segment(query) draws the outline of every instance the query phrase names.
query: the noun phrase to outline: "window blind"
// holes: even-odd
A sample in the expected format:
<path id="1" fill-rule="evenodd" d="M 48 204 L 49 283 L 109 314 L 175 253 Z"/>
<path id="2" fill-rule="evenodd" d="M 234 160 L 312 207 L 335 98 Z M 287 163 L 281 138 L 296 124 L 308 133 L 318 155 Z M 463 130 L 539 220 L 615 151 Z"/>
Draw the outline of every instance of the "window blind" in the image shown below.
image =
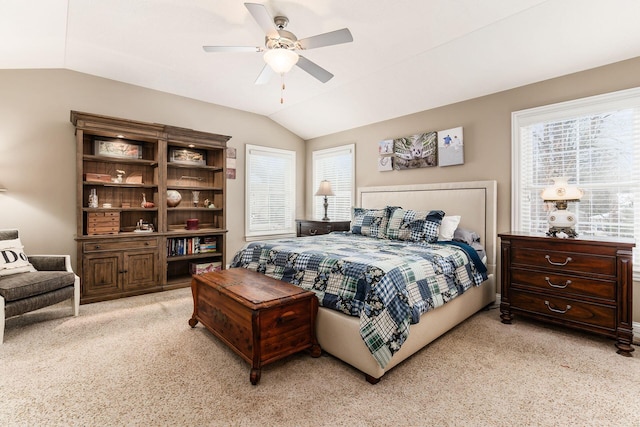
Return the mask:
<path id="1" fill-rule="evenodd" d="M 354 196 L 354 174 L 355 148 L 354 144 L 327 149 L 312 152 L 313 195 L 318 190 L 321 180 L 328 180 L 335 195 L 328 197 L 329 206 L 326 213 L 331 220 L 350 220 Z M 320 219 L 324 217 L 324 198 L 319 196 L 313 196 L 313 219 Z"/>
<path id="2" fill-rule="evenodd" d="M 291 151 L 251 145 L 246 145 L 246 207 L 245 232 L 247 237 L 295 233 L 295 152 Z"/>
<path id="3" fill-rule="evenodd" d="M 584 191 L 584 195 L 579 202 L 569 203 L 569 209 L 576 214 L 577 223 L 576 230 L 579 236 L 603 236 L 633 238 L 640 243 L 640 205 L 640 174 L 640 88 L 514 113 L 512 117 L 513 147 L 513 183 L 512 187 L 513 205 L 512 222 L 514 229 L 542 233 L 548 231 L 547 210 L 539 195 L 542 190 L 552 183 L 552 178 L 562 176 L 570 178 L 569 182 L 575 184 Z M 638 259 L 638 250 L 634 250 L 634 274 L 640 278 L 640 263 Z"/>

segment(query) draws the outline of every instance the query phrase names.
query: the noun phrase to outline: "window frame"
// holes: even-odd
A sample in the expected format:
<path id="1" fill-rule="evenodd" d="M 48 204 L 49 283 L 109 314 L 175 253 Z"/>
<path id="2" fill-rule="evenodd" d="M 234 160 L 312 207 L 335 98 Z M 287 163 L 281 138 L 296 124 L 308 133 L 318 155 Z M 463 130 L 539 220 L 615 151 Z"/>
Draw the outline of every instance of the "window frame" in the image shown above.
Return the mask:
<path id="1" fill-rule="evenodd" d="M 355 197 L 355 143 L 325 149 L 315 150 L 312 153 L 312 172 L 311 176 L 312 186 L 312 200 L 311 213 L 313 218 L 319 220 L 324 216 L 316 212 L 324 212 L 324 198 L 319 196 L 315 196 L 315 193 L 319 187 L 320 181 L 326 179 L 331 182 L 334 193 L 340 192 L 345 193 L 346 191 L 341 189 L 342 185 L 336 185 L 337 180 L 335 176 L 327 176 L 327 172 L 319 171 L 318 160 L 344 155 L 345 152 L 349 152 L 351 156 L 351 163 L 350 186 L 348 191 L 349 203 L 349 207 L 348 212 L 344 212 L 343 215 L 333 215 L 330 208 L 337 205 L 329 203 L 328 217 L 333 221 L 342 221 L 351 220 Z"/>
<path id="2" fill-rule="evenodd" d="M 558 103 L 512 112 L 511 117 L 511 206 L 511 222 L 513 230 L 522 230 L 521 222 L 523 198 L 525 195 L 520 192 L 522 183 L 521 168 L 524 159 L 521 150 L 522 146 L 521 129 L 537 123 L 567 120 L 591 114 L 595 115 L 614 110 L 633 108 L 640 112 L 640 87 Z M 635 208 L 633 227 L 634 240 L 638 241 L 640 237 L 640 206 Z M 634 182 L 639 175 L 640 164 L 635 165 L 635 161 L 640 158 L 638 151 L 640 147 L 640 140 L 634 140 L 634 169 L 635 173 Z M 634 280 L 640 280 L 640 262 L 634 262 Z M 640 200 L 635 200 L 635 206 L 640 205 Z M 634 249 L 634 259 L 638 254 L 637 249 Z"/>
<path id="3" fill-rule="evenodd" d="M 256 145 L 246 143 L 245 152 L 245 241 L 259 240 L 267 238 L 288 237 L 295 236 L 296 231 L 295 224 L 296 202 L 296 159 L 297 155 L 296 151 Z M 289 182 L 285 185 L 289 187 L 284 194 L 288 199 L 284 204 L 289 204 L 288 211 L 284 208 L 284 227 L 280 228 L 271 228 L 268 230 L 252 230 L 251 218 L 252 206 L 251 196 L 252 192 L 252 182 L 251 175 L 253 171 L 252 165 L 252 158 L 260 154 L 276 157 L 289 162 Z"/>

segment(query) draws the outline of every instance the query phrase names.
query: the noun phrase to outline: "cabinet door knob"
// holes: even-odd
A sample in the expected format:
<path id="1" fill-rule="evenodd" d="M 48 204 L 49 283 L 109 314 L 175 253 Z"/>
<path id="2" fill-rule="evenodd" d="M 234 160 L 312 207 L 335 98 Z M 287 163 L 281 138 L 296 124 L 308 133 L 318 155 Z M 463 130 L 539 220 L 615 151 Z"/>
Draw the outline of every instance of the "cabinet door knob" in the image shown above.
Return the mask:
<path id="1" fill-rule="evenodd" d="M 552 265 L 557 266 L 564 266 L 568 264 L 568 263 L 572 261 L 572 258 L 568 256 L 564 262 L 555 262 L 551 261 L 551 259 L 550 255 L 545 255 L 545 259 Z"/>
<path id="2" fill-rule="evenodd" d="M 550 302 L 545 300 L 545 304 L 549 310 L 555 313 L 563 314 L 565 313 L 573 307 L 571 305 L 567 305 L 565 310 L 563 310 L 552 307 L 551 308 Z"/>
<path id="3" fill-rule="evenodd" d="M 565 288 L 573 282 L 571 280 L 567 280 L 564 285 L 559 284 L 555 284 L 551 282 L 549 277 L 545 277 L 545 279 L 548 285 L 554 288 L 558 288 L 563 289 Z"/>

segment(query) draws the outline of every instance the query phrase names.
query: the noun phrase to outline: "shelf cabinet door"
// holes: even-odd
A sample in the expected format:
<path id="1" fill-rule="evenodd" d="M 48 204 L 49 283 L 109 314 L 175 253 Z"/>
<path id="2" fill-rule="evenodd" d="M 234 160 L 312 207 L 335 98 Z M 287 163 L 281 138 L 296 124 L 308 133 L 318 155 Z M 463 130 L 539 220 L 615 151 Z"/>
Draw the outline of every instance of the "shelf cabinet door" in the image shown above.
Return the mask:
<path id="1" fill-rule="evenodd" d="M 152 252 L 137 252 L 124 254 L 124 286 L 125 290 L 130 290 L 156 286 L 158 282 L 157 276 L 158 260 L 157 250 Z"/>
<path id="2" fill-rule="evenodd" d="M 117 293 L 122 291 L 120 276 L 121 254 L 117 252 L 108 252 L 104 253 L 85 255 L 83 263 L 82 297 L 95 297 Z"/>

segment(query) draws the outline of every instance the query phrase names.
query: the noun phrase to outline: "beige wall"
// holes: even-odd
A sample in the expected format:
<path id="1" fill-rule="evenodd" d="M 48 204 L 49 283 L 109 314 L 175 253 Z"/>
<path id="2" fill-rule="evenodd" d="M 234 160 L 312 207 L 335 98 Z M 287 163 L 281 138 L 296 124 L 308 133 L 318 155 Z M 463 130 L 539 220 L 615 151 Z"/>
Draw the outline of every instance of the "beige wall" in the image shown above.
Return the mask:
<path id="1" fill-rule="evenodd" d="M 452 181 L 496 180 L 498 184 L 498 232 L 511 230 L 511 113 L 519 110 L 640 86 L 640 57 L 630 60 L 462 102 L 314 139 L 307 141 L 307 165 L 311 164 L 312 151 L 352 143 L 356 144 L 356 187 L 378 185 L 429 183 Z M 462 126 L 464 134 L 464 165 L 385 172 L 377 172 L 377 144 L 381 140 L 427 131 L 447 129 Z M 307 168 L 306 207 L 307 217 L 311 214 L 313 191 L 311 187 L 311 169 Z M 636 283 L 634 289 L 636 297 L 634 303 L 634 322 L 640 322 L 640 283 Z"/>
<path id="2" fill-rule="evenodd" d="M 297 215 L 310 217 L 312 196 L 310 163 L 312 150 L 352 143 L 356 144 L 356 186 L 479 180 L 498 180 L 498 231 L 510 230 L 510 115 L 512 111 L 618 90 L 640 86 L 640 57 L 631 60 L 399 118 L 307 141 L 306 148 L 304 141 L 265 117 L 66 70 L 0 70 L 0 183 L 9 189 L 9 193 L 0 193 L 0 228 L 20 228 L 28 253 L 72 253 L 75 267 L 75 142 L 68 112 L 74 110 L 179 126 L 233 136 L 228 145 L 237 148 L 237 179 L 228 181 L 227 218 L 228 238 L 227 257 L 232 256 L 244 242 L 244 144 L 254 144 L 296 150 L 298 155 Z M 422 131 L 444 129 L 457 126 L 464 127 L 465 164 L 460 166 L 377 173 L 377 145 L 380 140 Z M 640 297 L 635 297 L 634 320 L 640 323 Z M 637 296 L 640 284 L 634 286 Z"/>
<path id="3" fill-rule="evenodd" d="M 75 110 L 142 121 L 166 124 L 232 136 L 228 145 L 237 149 L 237 180 L 228 180 L 227 204 L 228 256 L 234 254 L 244 242 L 244 155 L 246 143 L 294 150 L 298 152 L 297 161 L 298 182 L 304 182 L 304 141 L 266 117 L 66 70 L 0 70 L 0 184 L 8 187 L 8 192 L 0 194 L 0 228 L 19 228 L 27 253 L 71 253 L 75 269 L 75 145 L 74 128 L 70 121 L 70 110 Z M 302 215 L 304 211 L 304 185 L 297 188 L 297 214 Z"/>

